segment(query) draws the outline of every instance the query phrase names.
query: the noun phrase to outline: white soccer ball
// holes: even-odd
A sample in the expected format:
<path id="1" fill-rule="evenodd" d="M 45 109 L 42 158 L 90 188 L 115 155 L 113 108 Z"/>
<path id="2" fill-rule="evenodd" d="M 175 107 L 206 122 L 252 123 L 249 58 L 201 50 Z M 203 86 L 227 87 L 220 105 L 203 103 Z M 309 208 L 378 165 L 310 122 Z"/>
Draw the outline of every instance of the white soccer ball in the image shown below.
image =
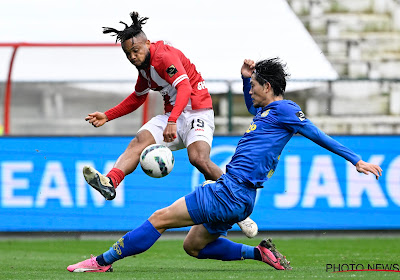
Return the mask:
<path id="1" fill-rule="evenodd" d="M 159 178 L 163 177 L 167 175 L 172 171 L 174 164 L 174 158 L 172 153 L 170 149 L 163 145 L 159 144 L 152 144 L 145 148 L 142 152 L 140 156 L 140 164 L 142 169 L 145 173 L 151 177 L 155 178 Z"/>

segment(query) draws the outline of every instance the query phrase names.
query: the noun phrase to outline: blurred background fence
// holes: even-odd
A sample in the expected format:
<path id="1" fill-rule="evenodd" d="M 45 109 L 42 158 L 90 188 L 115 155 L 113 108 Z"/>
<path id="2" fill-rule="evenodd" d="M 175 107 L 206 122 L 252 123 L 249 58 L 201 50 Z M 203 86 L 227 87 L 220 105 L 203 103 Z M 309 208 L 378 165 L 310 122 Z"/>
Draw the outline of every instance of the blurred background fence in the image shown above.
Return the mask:
<path id="1" fill-rule="evenodd" d="M 13 83 L 9 114 L 10 135 L 134 135 L 141 125 L 152 116 L 163 113 L 163 101 L 158 92 L 151 92 L 148 97 L 147 104 L 132 114 L 123 117 L 95 130 L 83 121 L 87 114 L 96 111 L 104 111 L 116 105 L 133 91 L 135 81 L 104 80 L 100 81 L 68 81 L 42 81 L 28 82 L 20 81 Z M 353 79 L 347 78 L 334 80 L 290 80 L 285 97 L 293 100 L 300 105 L 308 118 L 329 134 L 400 134 L 400 79 Z M 212 95 L 215 114 L 216 134 L 242 134 L 246 129 L 252 118 L 245 106 L 241 89 L 242 85 L 241 80 L 226 81 L 222 80 L 205 80 Z M 4 119 L 0 123 L 5 124 L 5 106 L 1 106 L 0 112 Z M 5 94 L 5 83 L 0 83 L 0 93 Z"/>

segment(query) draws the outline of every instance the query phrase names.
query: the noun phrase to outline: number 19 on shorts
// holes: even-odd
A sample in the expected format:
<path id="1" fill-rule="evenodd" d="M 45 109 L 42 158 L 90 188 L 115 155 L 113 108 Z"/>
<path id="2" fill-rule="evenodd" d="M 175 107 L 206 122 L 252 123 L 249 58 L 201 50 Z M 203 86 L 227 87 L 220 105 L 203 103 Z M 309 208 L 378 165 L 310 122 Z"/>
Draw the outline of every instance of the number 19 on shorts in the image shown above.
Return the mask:
<path id="1" fill-rule="evenodd" d="M 195 120 L 197 119 L 193 119 L 191 123 L 191 129 L 195 128 L 196 127 L 200 128 L 204 128 L 204 124 L 205 125 L 203 120 L 199 119 Z"/>

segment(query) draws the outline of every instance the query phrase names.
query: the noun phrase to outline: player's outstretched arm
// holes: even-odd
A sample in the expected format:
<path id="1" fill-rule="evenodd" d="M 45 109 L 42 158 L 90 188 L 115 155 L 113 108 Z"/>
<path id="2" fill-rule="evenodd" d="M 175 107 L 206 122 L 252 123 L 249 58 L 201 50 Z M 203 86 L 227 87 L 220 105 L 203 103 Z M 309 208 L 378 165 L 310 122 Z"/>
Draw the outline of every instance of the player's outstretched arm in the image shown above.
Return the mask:
<path id="1" fill-rule="evenodd" d="M 370 173 L 374 174 L 377 180 L 378 180 L 379 177 L 382 176 L 382 170 L 380 166 L 366 162 L 362 160 L 359 160 L 356 165 L 356 168 L 358 172 L 363 173 L 367 175 Z"/>
<path id="2" fill-rule="evenodd" d="M 382 170 L 380 166 L 366 162 L 360 159 L 361 158 L 351 150 L 324 133 L 322 131 L 309 121 L 307 120 L 308 123 L 303 126 L 299 128 L 298 132 L 309 139 L 326 149 L 344 158 L 353 164 L 356 168 L 358 172 L 363 173 L 367 175 L 371 173 L 375 175 L 377 180 L 382 174 Z"/>
<path id="3" fill-rule="evenodd" d="M 251 89 L 250 78 L 255 68 L 255 64 L 253 60 L 247 59 L 245 59 L 241 69 L 241 73 L 243 81 L 243 90 L 245 103 L 248 110 L 252 115 L 256 115 L 257 111 L 256 108 L 254 108 L 250 92 Z"/>
<path id="4" fill-rule="evenodd" d="M 87 121 L 95 127 L 99 127 L 105 124 L 108 120 L 108 119 L 105 113 L 101 112 L 94 112 L 94 113 L 87 114 L 89 115 L 84 119 Z"/>

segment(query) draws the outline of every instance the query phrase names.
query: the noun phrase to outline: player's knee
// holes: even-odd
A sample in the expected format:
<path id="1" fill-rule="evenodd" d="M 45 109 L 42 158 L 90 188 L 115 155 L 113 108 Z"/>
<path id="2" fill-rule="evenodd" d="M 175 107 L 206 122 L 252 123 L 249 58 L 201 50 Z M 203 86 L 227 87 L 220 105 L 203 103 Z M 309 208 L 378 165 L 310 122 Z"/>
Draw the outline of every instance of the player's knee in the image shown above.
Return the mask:
<path id="1" fill-rule="evenodd" d="M 152 214 L 152 218 L 153 217 L 159 220 L 162 220 L 163 218 L 168 212 L 169 211 L 168 208 L 163 208 L 158 210 L 157 210 Z"/>
<path id="2" fill-rule="evenodd" d="M 184 249 L 186 253 L 190 256 L 197 258 L 199 253 L 199 250 L 193 246 L 190 242 L 184 241 L 183 246 Z"/>
<path id="3" fill-rule="evenodd" d="M 154 143 L 156 143 L 145 137 L 146 135 L 139 134 L 134 138 L 131 140 L 126 150 L 130 152 L 130 153 L 134 153 L 140 155 L 141 152 L 149 145 Z"/>
<path id="4" fill-rule="evenodd" d="M 197 168 L 202 170 L 207 169 L 208 164 L 210 160 L 208 156 L 203 156 L 199 154 L 195 155 L 197 156 L 193 156 L 189 158 L 190 163 Z"/>
<path id="5" fill-rule="evenodd" d="M 131 140 L 126 150 L 127 152 L 140 154 L 141 152 L 144 148 L 142 149 L 140 146 L 140 144 L 137 138 L 135 138 Z"/>
<path id="6" fill-rule="evenodd" d="M 149 220 L 152 224 L 157 230 L 164 229 L 167 227 L 167 221 L 165 218 L 166 214 L 167 216 L 168 208 L 164 208 L 156 211 L 149 217 Z"/>

